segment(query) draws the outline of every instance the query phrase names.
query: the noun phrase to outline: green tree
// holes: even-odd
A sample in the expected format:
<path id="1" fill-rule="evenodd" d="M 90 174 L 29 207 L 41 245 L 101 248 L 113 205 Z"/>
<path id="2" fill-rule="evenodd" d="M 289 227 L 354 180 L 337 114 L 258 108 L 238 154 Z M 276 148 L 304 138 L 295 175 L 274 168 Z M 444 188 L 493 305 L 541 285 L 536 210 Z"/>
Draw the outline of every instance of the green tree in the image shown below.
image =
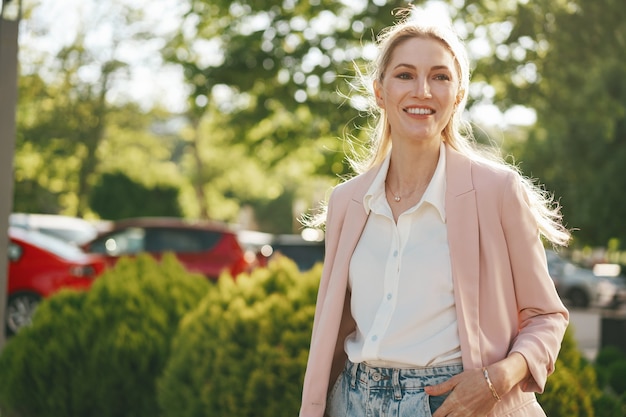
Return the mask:
<path id="1" fill-rule="evenodd" d="M 75 43 L 61 50 L 56 57 L 59 68 L 58 79 L 50 83 L 43 83 L 37 74 L 20 78 L 21 91 L 27 90 L 37 95 L 23 95 L 20 101 L 18 149 L 16 153 L 16 195 L 19 202 L 22 179 L 26 184 L 33 182 L 57 195 L 56 207 L 43 207 L 39 211 L 69 207 L 77 214 L 84 214 L 88 207 L 86 199 L 91 175 L 97 167 L 96 151 L 103 138 L 109 105 L 106 100 L 112 76 L 123 64 L 113 60 L 100 65 L 101 76 L 96 83 L 88 83 L 81 80 L 79 74 L 81 69 L 94 64 L 80 37 Z"/>
<path id="2" fill-rule="evenodd" d="M 151 216 L 162 216 L 181 217 L 182 213 L 178 199 L 179 189 L 168 185 L 157 185 L 151 188 L 135 182 L 122 173 L 103 174 L 100 180 L 93 188 L 90 201 L 91 209 L 102 218 L 116 220 L 132 217 Z"/>
<path id="3" fill-rule="evenodd" d="M 490 43 L 476 67 L 474 79 L 486 86 L 483 92 L 493 94 L 493 99 L 503 110 L 521 104 L 536 111 L 537 121 L 525 142 L 517 147 L 517 156 L 525 173 L 538 178 L 561 199 L 568 226 L 579 229 L 575 235 L 581 244 L 605 245 L 610 237 L 626 238 L 626 197 L 621 190 L 626 189 L 626 177 L 621 173 L 626 161 L 626 65 L 621 53 L 626 47 L 626 11 L 621 0 L 608 0 L 600 3 L 593 0 L 512 2 L 495 3 L 484 0 L 466 1 L 460 16 L 470 23 L 471 38 L 487 36 Z M 485 47 L 485 42 L 469 43 Z"/>
<path id="4" fill-rule="evenodd" d="M 353 103 L 344 96 L 348 87 L 347 78 L 354 76 L 353 61 L 363 62 L 362 46 L 372 42 L 372 34 L 393 21 L 392 10 L 404 2 L 374 2 L 348 3 L 322 0 L 314 2 L 252 1 L 227 2 L 221 1 L 191 0 L 189 10 L 180 26 L 163 50 L 164 59 L 182 68 L 190 91 L 187 116 L 192 127 L 189 137 L 191 161 L 187 168 L 193 177 L 195 195 L 209 202 L 214 191 L 214 166 L 204 151 L 219 140 L 216 136 L 229 136 L 231 146 L 243 145 L 249 163 L 258 165 L 264 175 L 273 179 L 274 186 L 258 189 L 256 197 L 239 188 L 230 194 L 235 202 L 261 202 L 289 196 L 290 190 L 281 185 L 289 182 L 296 191 L 292 200 L 281 198 L 288 206 L 280 210 L 287 211 L 301 198 L 310 207 L 316 203 L 309 201 L 313 193 L 319 202 L 322 179 L 327 179 L 324 188 L 337 181 L 337 176 L 348 172 L 343 144 L 340 138 L 353 131 L 354 127 L 366 123 L 359 111 L 358 96 Z M 211 208 L 209 204 L 200 209 L 200 216 L 211 216 Z M 220 130 L 201 128 L 207 119 Z M 252 182 L 258 182 L 258 178 L 248 178 Z"/>
<path id="5" fill-rule="evenodd" d="M 29 38 L 34 44 L 20 44 L 21 75 L 19 82 L 19 93 L 16 155 L 15 160 L 15 206 L 23 211 L 72 214 L 83 216 L 89 213 L 88 196 L 100 168 L 99 164 L 103 156 L 101 146 L 108 134 L 111 114 L 116 112 L 140 115 L 141 111 L 138 105 L 121 99 L 119 91 L 129 68 L 127 60 L 121 59 L 124 50 L 140 39 L 146 39 L 150 33 L 139 24 L 141 15 L 137 9 L 118 1 L 96 3 L 89 13 L 81 15 L 82 19 L 77 27 L 68 26 L 68 31 L 64 33 L 69 41 L 45 48 L 36 45 L 48 34 L 48 28 L 39 25 L 52 23 L 32 18 L 26 21 L 29 26 Z M 93 31 L 103 28 L 107 35 L 99 37 L 100 47 L 94 46 Z"/>
<path id="6" fill-rule="evenodd" d="M 162 59 L 182 70 L 189 94 L 185 128 L 156 140 L 145 133 L 151 121 L 133 130 L 132 116 L 141 114 L 139 105 L 111 106 L 128 69 L 118 50 L 139 45 L 150 33 L 140 11 L 117 1 L 99 4 L 93 26 L 101 20 L 111 23 L 116 32 L 112 44 L 98 55 L 87 47 L 87 24 L 73 43 L 49 57 L 28 54 L 22 69 L 15 176 L 16 207 L 37 211 L 86 214 L 89 189 L 104 173 L 122 172 L 137 182 L 153 186 L 146 178 L 155 177 L 158 184 L 166 172 L 180 188 L 184 215 L 238 222 L 239 207 L 244 203 L 256 209 L 259 224 L 271 224 L 264 208 L 274 201 L 279 213 L 288 213 L 295 206 L 313 207 L 338 177 L 350 173 L 344 158 L 349 149 L 343 139 L 354 133 L 356 142 L 368 140 L 359 128 L 367 126 L 363 97 L 349 91 L 355 68 L 368 62 L 374 35 L 394 21 L 393 9 L 408 5 L 403 1 L 236 1 L 187 0 L 179 25 L 166 40 Z M 621 0 L 519 1 L 464 0 L 446 2 L 458 29 L 465 36 L 475 65 L 470 96 L 470 115 L 476 114 L 477 104 L 494 103 L 504 111 L 520 105 L 534 110 L 538 119 L 534 127 L 504 131 L 503 151 L 513 153 L 527 175 L 538 178 L 560 199 L 568 226 L 580 229 L 575 235 L 580 244 L 605 244 L 610 237 L 626 240 L 626 199 L 623 195 L 626 124 L 626 64 L 620 55 L 626 41 L 626 15 Z M 97 77 L 84 78 L 88 67 Z M 166 120 L 168 115 L 148 115 Z M 140 140 L 141 146 L 128 145 Z"/>

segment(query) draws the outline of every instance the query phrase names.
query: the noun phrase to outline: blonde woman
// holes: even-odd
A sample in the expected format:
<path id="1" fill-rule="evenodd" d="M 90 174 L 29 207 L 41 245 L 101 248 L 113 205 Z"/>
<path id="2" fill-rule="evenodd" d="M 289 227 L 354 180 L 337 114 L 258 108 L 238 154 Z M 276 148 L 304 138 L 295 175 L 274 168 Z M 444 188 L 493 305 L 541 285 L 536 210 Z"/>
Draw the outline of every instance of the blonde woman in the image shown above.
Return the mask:
<path id="1" fill-rule="evenodd" d="M 469 64 L 465 48 L 449 25 L 435 24 L 438 20 L 410 15 L 381 34 L 379 41 L 380 53 L 372 74 L 374 98 L 379 114 L 369 157 L 354 164 L 359 175 L 335 187 L 328 202 L 326 221 L 326 256 L 319 292 L 299 417 L 546 416 L 535 398 L 552 372 L 569 317 L 549 276 L 541 237 L 558 246 L 568 243 L 569 233 L 561 223 L 560 213 L 547 194 L 520 175 L 515 168 L 478 152 L 461 121 L 469 84 Z"/>

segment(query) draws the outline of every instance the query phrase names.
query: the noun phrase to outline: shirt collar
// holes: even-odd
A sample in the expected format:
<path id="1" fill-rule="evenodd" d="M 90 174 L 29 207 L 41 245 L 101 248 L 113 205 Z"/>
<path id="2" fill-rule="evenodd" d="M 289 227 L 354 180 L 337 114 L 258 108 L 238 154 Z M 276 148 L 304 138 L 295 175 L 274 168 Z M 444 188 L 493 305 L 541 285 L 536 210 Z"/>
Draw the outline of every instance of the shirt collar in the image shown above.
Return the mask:
<path id="1" fill-rule="evenodd" d="M 432 178 L 420 202 L 427 202 L 437 209 L 443 222 L 447 218 L 445 217 L 446 169 L 446 155 L 444 142 L 440 146 L 440 151 L 438 163 Z M 363 198 L 363 205 L 367 215 L 369 214 L 373 207 L 382 202 L 385 198 L 385 182 L 390 162 L 391 153 L 389 153 L 383 161 L 377 174 Z"/>

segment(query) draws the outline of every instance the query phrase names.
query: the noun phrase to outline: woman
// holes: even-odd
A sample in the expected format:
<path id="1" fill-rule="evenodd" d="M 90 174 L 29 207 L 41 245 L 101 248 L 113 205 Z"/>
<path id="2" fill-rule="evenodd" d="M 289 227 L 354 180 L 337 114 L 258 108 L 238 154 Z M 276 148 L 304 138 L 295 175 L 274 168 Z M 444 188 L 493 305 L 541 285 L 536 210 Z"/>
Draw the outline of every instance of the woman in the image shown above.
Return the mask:
<path id="1" fill-rule="evenodd" d="M 410 15 L 379 37 L 380 54 L 373 72 L 373 93 L 380 114 L 369 158 L 354 164 L 360 175 L 336 187 L 329 200 L 326 216 L 326 257 L 319 290 L 306 375 L 300 417 L 421 416 L 545 416 L 533 393 L 542 391 L 553 368 L 569 318 L 549 276 L 541 236 L 554 244 L 565 245 L 570 238 L 551 199 L 506 163 L 480 155 L 460 123 L 469 85 L 469 65 L 465 49 L 448 25 L 434 25 L 427 15 L 423 22 Z"/>

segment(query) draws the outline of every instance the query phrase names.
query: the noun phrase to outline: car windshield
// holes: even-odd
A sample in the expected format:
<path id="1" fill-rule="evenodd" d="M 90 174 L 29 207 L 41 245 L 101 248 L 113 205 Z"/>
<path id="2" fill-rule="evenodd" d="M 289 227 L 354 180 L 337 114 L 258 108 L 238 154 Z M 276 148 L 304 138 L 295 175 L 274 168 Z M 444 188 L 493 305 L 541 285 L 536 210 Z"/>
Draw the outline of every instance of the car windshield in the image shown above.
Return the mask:
<path id="1" fill-rule="evenodd" d="M 75 244 L 81 244 L 86 242 L 94 238 L 97 233 L 93 230 L 67 229 L 47 227 L 38 229 L 43 233 L 57 237 L 67 242 Z"/>
<path id="2" fill-rule="evenodd" d="M 91 223 L 81 218 L 61 215 L 43 214 L 11 213 L 9 220 L 11 226 L 39 232 L 54 236 L 66 241 L 77 245 L 81 245 L 97 236 L 97 228 Z"/>
<path id="3" fill-rule="evenodd" d="M 78 260 L 83 256 L 83 252 L 77 247 L 58 238 L 41 233 L 32 231 L 25 234 L 24 240 L 35 246 L 48 251 L 59 257 L 70 260 Z"/>

